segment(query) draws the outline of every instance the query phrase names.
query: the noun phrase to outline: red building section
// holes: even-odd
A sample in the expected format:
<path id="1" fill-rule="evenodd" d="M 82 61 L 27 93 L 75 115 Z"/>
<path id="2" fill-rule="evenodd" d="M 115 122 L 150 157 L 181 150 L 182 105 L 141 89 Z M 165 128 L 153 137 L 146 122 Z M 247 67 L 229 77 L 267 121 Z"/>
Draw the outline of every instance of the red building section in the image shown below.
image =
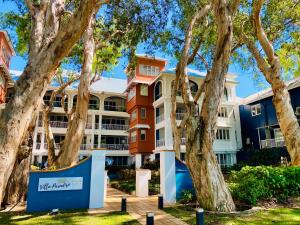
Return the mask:
<path id="1" fill-rule="evenodd" d="M 7 89 L 10 83 L 12 83 L 12 82 L 9 71 L 10 64 L 10 60 L 13 55 L 15 55 L 15 53 L 7 32 L 5 31 L 0 30 L 0 104 L 5 102 L 5 98 Z"/>
<path id="2" fill-rule="evenodd" d="M 128 81 L 127 92 L 128 90 L 127 103 L 127 111 L 130 115 L 129 134 L 129 150 L 131 154 L 151 154 L 155 148 L 155 137 L 154 110 L 153 106 L 154 96 L 154 85 L 150 85 L 151 83 L 161 71 L 165 69 L 167 61 L 163 59 L 152 58 L 151 56 L 141 55 L 137 55 L 137 63 L 135 71 L 135 76 Z"/>

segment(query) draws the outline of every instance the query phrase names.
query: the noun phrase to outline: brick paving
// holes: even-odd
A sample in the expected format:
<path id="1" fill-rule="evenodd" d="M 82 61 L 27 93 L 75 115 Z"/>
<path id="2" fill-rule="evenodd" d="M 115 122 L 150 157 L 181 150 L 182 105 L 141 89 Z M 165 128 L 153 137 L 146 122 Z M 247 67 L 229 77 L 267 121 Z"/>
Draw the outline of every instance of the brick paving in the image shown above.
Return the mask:
<path id="1" fill-rule="evenodd" d="M 168 225 L 172 224 L 177 225 L 187 225 L 184 222 L 168 214 L 163 211 L 158 209 L 157 204 L 157 196 L 151 196 L 144 198 L 142 198 L 126 194 L 118 190 L 108 187 L 107 197 L 105 203 L 105 207 L 102 209 L 89 210 L 89 213 L 98 213 L 105 212 L 120 211 L 121 205 L 121 198 L 126 195 L 127 201 L 127 211 L 133 218 L 137 220 L 142 224 L 146 224 L 146 212 L 153 212 L 154 214 L 155 225 Z"/>

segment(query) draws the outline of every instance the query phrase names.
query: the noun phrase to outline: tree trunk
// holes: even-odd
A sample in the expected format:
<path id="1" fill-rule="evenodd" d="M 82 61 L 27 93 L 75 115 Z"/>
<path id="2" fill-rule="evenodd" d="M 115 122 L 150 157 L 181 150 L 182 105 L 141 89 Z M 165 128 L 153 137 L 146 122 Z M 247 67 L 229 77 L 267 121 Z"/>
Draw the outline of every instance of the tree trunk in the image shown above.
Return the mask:
<path id="1" fill-rule="evenodd" d="M 281 66 L 279 58 L 276 54 L 274 50 L 273 46 L 271 42 L 268 38 L 262 26 L 260 18 L 260 12 L 263 6 L 264 0 L 259 0 L 253 4 L 253 25 L 255 29 L 255 37 L 259 42 L 266 56 L 267 57 L 263 56 L 256 46 L 254 42 L 244 34 L 243 32 L 241 36 L 247 47 L 255 59 L 260 70 L 263 74 L 270 85 L 271 85 L 274 96 L 273 97 L 273 102 L 276 112 L 277 117 L 284 139 L 285 143 L 291 159 L 292 165 L 300 166 L 300 127 L 291 104 L 290 96 L 286 86 L 281 77 Z"/>
<path id="2" fill-rule="evenodd" d="M 77 163 L 80 147 L 85 130 L 88 111 L 89 99 L 89 92 L 90 84 L 92 73 L 92 69 L 94 53 L 95 48 L 93 34 L 93 29 L 94 19 L 92 18 L 90 22 L 89 26 L 84 35 L 84 51 L 83 55 L 84 59 L 82 70 L 80 78 L 80 83 L 78 89 L 78 93 L 76 106 L 76 110 L 71 121 L 69 121 L 66 136 L 60 151 L 61 153 L 57 160 L 56 165 L 60 168 L 69 166 L 73 165 Z"/>
<path id="3" fill-rule="evenodd" d="M 47 161 L 48 163 L 48 167 L 54 166 L 57 158 L 56 159 L 55 148 L 55 143 L 53 134 L 52 129 L 49 122 L 49 114 L 47 109 L 43 109 L 43 124 L 45 131 L 45 136 L 47 144 L 48 153 L 48 157 Z"/>
<path id="4" fill-rule="evenodd" d="M 94 10 L 99 8 L 101 2 L 97 1 L 80 1 L 78 9 L 66 24 L 61 25 L 58 30 L 56 37 L 52 39 L 52 42 L 47 42 L 47 46 L 40 46 L 38 50 L 30 45 L 30 55 L 28 63 L 23 73 L 20 78 L 16 83 L 14 88 L 15 92 L 12 99 L 1 112 L 0 117 L 0 202 L 2 202 L 4 196 L 4 192 L 9 178 L 13 169 L 17 156 L 18 148 L 21 142 L 23 134 L 27 131 L 32 116 L 35 115 L 49 84 L 61 61 L 70 51 L 73 45 L 78 41 L 88 24 L 90 18 Z M 35 38 L 34 33 L 44 33 L 34 31 L 31 38 Z M 31 15 L 40 9 L 31 10 Z M 32 29 L 37 28 L 41 29 L 41 27 L 32 26 Z M 46 29 L 47 24 L 42 28 Z"/>

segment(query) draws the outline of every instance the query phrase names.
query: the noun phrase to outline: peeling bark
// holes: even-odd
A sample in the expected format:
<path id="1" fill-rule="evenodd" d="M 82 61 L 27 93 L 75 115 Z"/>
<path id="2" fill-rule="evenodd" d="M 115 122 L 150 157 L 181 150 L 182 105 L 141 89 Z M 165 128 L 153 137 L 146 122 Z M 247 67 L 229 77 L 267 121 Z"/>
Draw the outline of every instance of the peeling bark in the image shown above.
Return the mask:
<path id="1" fill-rule="evenodd" d="M 79 154 L 80 147 L 85 130 L 88 111 L 89 99 L 90 91 L 89 93 L 91 79 L 92 75 L 92 68 L 93 60 L 95 49 L 95 45 L 93 35 L 93 29 L 94 19 L 92 18 L 88 27 L 84 35 L 84 51 L 83 55 L 84 59 L 82 70 L 80 78 L 80 83 L 78 89 L 78 93 L 75 113 L 73 115 L 71 120 L 69 120 L 68 125 L 66 136 L 61 147 L 61 154 L 58 159 L 56 163 L 57 167 L 61 168 L 73 165 L 77 163 Z"/>
<path id="2" fill-rule="evenodd" d="M 37 113 L 37 109 L 40 104 L 49 84 L 61 61 L 70 51 L 72 47 L 78 40 L 81 36 L 86 28 L 93 12 L 97 10 L 103 2 L 95 0 L 85 1 L 81 0 L 78 4 L 78 8 L 67 22 L 62 23 L 60 19 L 52 20 L 60 23 L 57 31 L 49 43 L 43 43 L 43 39 L 47 29 L 53 28 L 53 25 L 45 23 L 45 14 L 49 5 L 53 4 L 57 1 L 41 1 L 41 5 L 36 6 L 29 0 L 27 0 L 29 7 L 32 20 L 32 26 L 31 39 L 29 49 L 29 60 L 22 75 L 16 83 L 14 89 L 16 94 L 1 112 L 0 117 L 0 202 L 2 202 L 4 195 L 4 191 L 14 166 L 17 157 L 18 147 L 22 141 L 22 137 L 28 128 L 31 117 Z M 52 16 L 56 17 L 61 15 L 53 14 Z M 45 2 L 45 11 L 43 7 Z"/>
<path id="3" fill-rule="evenodd" d="M 225 0 L 217 0 L 212 2 L 212 7 L 216 21 L 218 37 L 215 50 L 212 67 L 208 72 L 204 82 L 195 97 L 191 95 L 186 68 L 189 61 L 189 56 L 188 54 L 192 37 L 193 19 L 192 19 L 186 34 L 185 43 L 180 60 L 177 65 L 175 84 L 172 90 L 172 126 L 175 127 L 175 138 L 180 137 L 176 132 L 186 126 L 186 162 L 191 174 L 196 194 L 197 199 L 201 207 L 210 210 L 225 211 L 227 212 L 235 210 L 235 206 L 228 188 L 225 181 L 213 150 L 213 143 L 215 135 L 217 116 L 220 100 L 224 90 L 225 76 L 228 70 L 229 58 L 230 58 L 233 32 L 232 17 L 240 1 L 233 1 L 231 5 Z M 179 81 L 182 82 L 182 88 L 183 98 L 186 109 L 186 114 L 184 119 L 178 127 L 173 113 L 176 111 L 176 93 Z M 203 91 L 205 91 L 200 116 L 198 110 L 197 101 Z M 194 57 L 193 53 L 190 57 Z"/>
<path id="4" fill-rule="evenodd" d="M 281 78 L 281 66 L 279 58 L 274 51 L 273 46 L 271 42 L 268 38 L 262 26 L 260 18 L 260 12 L 264 2 L 264 0 L 258 0 L 253 5 L 253 25 L 255 29 L 255 37 L 259 42 L 266 56 L 266 60 L 264 57 L 256 47 L 254 42 L 243 33 L 242 38 L 247 47 L 255 59 L 259 68 L 272 88 L 273 94 L 273 102 L 276 112 L 277 117 L 284 139 L 286 146 L 290 156 L 292 165 L 296 165 L 300 166 L 300 127 L 291 104 L 290 96 L 287 88 L 284 82 Z"/>

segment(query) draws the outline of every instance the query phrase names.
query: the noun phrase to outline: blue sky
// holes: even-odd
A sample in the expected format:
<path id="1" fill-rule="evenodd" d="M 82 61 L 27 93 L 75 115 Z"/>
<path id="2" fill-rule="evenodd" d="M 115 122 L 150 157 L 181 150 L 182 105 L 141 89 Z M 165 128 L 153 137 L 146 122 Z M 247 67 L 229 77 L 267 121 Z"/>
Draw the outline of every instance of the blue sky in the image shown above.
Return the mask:
<path id="1" fill-rule="evenodd" d="M 229 73 L 233 73 L 238 75 L 237 79 L 239 83 L 237 87 L 237 95 L 240 97 L 245 97 L 256 92 L 260 90 L 257 86 L 253 80 L 253 73 L 244 71 L 237 65 L 230 65 L 229 69 Z M 126 79 L 126 76 L 124 72 L 124 69 L 127 63 L 126 58 L 121 58 L 117 66 L 107 73 L 107 75 L 113 77 L 117 78 Z M 17 55 L 12 58 L 11 65 L 10 69 L 15 70 L 23 70 L 26 65 L 27 61 L 23 58 Z M 10 2 L 4 2 L 0 0 L 0 12 L 6 12 L 11 10 L 15 10 L 15 5 Z M 156 52 L 155 55 L 161 57 L 167 58 L 170 61 L 166 68 L 171 68 L 175 67 L 175 61 L 172 57 L 168 56 L 161 52 Z M 137 51 L 137 53 L 145 53 L 143 46 L 140 46 Z M 9 32 L 10 36 L 15 40 L 14 32 Z"/>

